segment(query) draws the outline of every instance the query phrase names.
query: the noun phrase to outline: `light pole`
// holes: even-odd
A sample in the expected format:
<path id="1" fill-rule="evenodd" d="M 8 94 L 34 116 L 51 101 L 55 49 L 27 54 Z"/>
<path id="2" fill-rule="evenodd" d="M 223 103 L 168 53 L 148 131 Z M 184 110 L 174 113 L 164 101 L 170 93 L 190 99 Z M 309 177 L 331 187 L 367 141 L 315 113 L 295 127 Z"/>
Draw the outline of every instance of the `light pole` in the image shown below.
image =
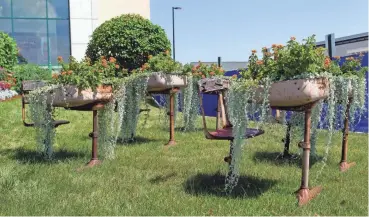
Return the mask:
<path id="1" fill-rule="evenodd" d="M 178 10 L 177 9 L 179 10 L 183 8 L 180 7 L 172 7 L 172 17 L 173 33 L 173 59 L 175 62 L 175 29 L 174 14 L 174 10 Z"/>

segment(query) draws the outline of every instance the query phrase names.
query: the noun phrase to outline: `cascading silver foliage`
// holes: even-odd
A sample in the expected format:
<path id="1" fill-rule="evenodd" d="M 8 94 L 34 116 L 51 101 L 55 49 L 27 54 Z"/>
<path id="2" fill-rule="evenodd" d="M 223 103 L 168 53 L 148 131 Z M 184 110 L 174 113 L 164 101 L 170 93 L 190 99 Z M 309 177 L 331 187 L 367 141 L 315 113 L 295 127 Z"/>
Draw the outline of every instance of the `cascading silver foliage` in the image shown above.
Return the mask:
<path id="1" fill-rule="evenodd" d="M 199 79 L 194 77 L 191 74 L 188 78 L 187 83 L 188 81 L 188 85 L 187 87 L 182 89 L 183 97 L 183 103 L 182 107 L 184 126 L 184 130 L 187 131 L 191 131 L 195 130 L 196 126 L 196 121 L 198 117 L 199 113 L 199 105 L 200 101 L 198 93 L 198 83 Z"/>
<path id="2" fill-rule="evenodd" d="M 230 151 L 231 157 L 231 162 L 229 166 L 229 172 L 226 178 L 225 182 L 225 190 L 227 194 L 230 194 L 235 186 L 237 185 L 239 177 L 239 167 L 242 155 L 242 147 L 247 144 L 248 140 L 244 140 L 245 133 L 249 123 L 249 116 L 254 117 L 255 114 L 259 114 L 259 121 L 262 123 L 266 121 L 269 108 L 269 89 L 271 84 L 268 78 L 265 83 L 263 95 L 261 97 L 256 95 L 255 88 L 250 87 L 246 87 L 239 83 L 234 83 L 231 87 L 228 94 L 227 100 L 229 116 L 230 122 L 232 123 L 233 127 L 232 131 L 234 139 L 231 145 Z M 257 106 L 258 103 L 260 103 L 260 97 L 262 106 Z"/>
<path id="3" fill-rule="evenodd" d="M 104 156 L 108 159 L 113 159 L 115 156 L 115 150 L 116 144 L 120 131 L 123 120 L 124 111 L 125 105 L 125 85 L 120 85 L 118 89 L 114 93 L 113 98 L 110 102 L 106 104 L 102 110 L 98 111 L 98 124 L 99 128 L 98 133 L 99 135 L 98 140 L 99 146 Z"/>
<path id="4" fill-rule="evenodd" d="M 243 91 L 239 89 L 237 91 L 237 85 L 231 87 L 229 97 L 228 95 L 229 115 L 230 121 L 233 126 L 233 131 L 232 131 L 234 139 L 231 145 L 230 150 L 231 148 L 230 155 L 232 156 L 230 165 L 229 166 L 229 172 L 226 178 L 225 182 L 225 191 L 229 194 L 233 189 L 237 185 L 239 177 L 239 166 L 242 154 L 242 144 L 244 141 L 243 136 L 246 131 L 248 122 L 248 115 L 247 106 L 248 102 L 245 100 L 239 100 L 243 98 L 248 99 L 251 94 L 247 91 Z"/>
<path id="5" fill-rule="evenodd" d="M 140 104 L 142 100 L 146 95 L 147 85 L 147 81 L 149 77 L 146 74 L 141 76 L 135 76 L 131 78 L 124 82 L 125 84 L 125 96 L 123 116 L 123 122 L 122 120 L 120 139 L 125 142 L 132 140 L 136 134 L 136 130 L 138 122 L 140 108 Z"/>
<path id="6" fill-rule="evenodd" d="M 54 85 L 52 86 L 47 86 L 30 92 L 29 97 L 30 118 L 34 124 L 34 127 L 36 131 L 36 141 L 38 146 L 38 150 L 42 152 L 47 159 L 51 159 L 53 154 L 53 147 L 55 136 L 55 129 L 53 123 L 53 110 L 52 101 L 54 98 L 53 90 L 59 87 Z M 51 103 L 47 102 L 51 99 Z"/>

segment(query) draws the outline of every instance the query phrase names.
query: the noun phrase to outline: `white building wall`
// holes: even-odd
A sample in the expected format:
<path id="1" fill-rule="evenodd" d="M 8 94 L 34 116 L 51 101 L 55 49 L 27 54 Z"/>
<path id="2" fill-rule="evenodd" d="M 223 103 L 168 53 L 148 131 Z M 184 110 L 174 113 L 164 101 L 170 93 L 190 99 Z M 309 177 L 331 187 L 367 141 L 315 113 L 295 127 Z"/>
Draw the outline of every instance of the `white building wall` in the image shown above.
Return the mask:
<path id="1" fill-rule="evenodd" d="M 82 59 L 85 55 L 88 43 L 93 32 L 99 25 L 108 20 L 112 18 L 123 14 L 132 13 L 139 14 L 145 18 L 150 19 L 150 0 L 70 0 L 70 18 L 71 40 L 71 54 L 78 60 Z"/>

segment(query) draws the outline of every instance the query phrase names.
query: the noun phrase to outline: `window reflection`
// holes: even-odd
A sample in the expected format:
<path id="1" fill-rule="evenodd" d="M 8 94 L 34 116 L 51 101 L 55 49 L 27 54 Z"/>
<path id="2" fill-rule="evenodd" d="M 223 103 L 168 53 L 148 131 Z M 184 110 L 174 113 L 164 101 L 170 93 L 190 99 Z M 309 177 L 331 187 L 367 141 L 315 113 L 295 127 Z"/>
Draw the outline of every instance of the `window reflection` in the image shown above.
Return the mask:
<path id="1" fill-rule="evenodd" d="M 27 62 L 42 65 L 49 65 L 47 64 L 57 65 L 57 56 L 62 56 L 66 61 L 70 55 L 70 44 L 69 9 L 69 0 L 0 0 L 0 31 L 6 32 L 15 39 L 20 50 L 20 54 L 29 61 Z"/>
<path id="2" fill-rule="evenodd" d="M 68 0 L 48 0 L 48 17 L 51 18 L 61 18 L 65 19 L 69 18 L 69 9 L 68 4 L 69 4 Z"/>
<path id="3" fill-rule="evenodd" d="M 33 18 L 46 18 L 46 0 L 12 0 L 13 2 L 13 16 L 16 18 L 28 18 L 26 17 Z"/>
<path id="4" fill-rule="evenodd" d="M 11 23 L 11 19 L 0 19 L 0 31 L 4 32 L 8 34 L 10 34 L 12 31 Z"/>
<path id="5" fill-rule="evenodd" d="M 48 65 L 48 56 L 47 37 L 46 20 L 36 20 L 14 19 L 14 31 L 12 35 L 15 39 L 20 50 L 21 55 L 25 58 L 31 63 L 35 63 L 43 65 Z"/>
<path id="6" fill-rule="evenodd" d="M 0 0 L 0 17 L 10 17 L 11 15 L 11 5 L 10 0 Z"/>
<path id="7" fill-rule="evenodd" d="M 57 65 L 57 58 L 58 56 L 62 56 L 64 60 L 68 60 L 68 59 L 70 55 L 70 44 L 69 25 L 69 21 L 65 20 L 50 20 L 49 23 L 49 27 L 50 49 L 50 60 L 52 65 Z"/>

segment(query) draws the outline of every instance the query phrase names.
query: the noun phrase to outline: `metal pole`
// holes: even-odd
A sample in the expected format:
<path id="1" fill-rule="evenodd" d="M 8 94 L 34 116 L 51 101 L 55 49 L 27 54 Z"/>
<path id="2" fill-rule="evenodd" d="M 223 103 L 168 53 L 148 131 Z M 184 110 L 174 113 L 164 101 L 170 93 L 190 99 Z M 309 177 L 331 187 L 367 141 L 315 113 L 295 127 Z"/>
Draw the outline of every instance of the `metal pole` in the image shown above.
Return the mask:
<path id="1" fill-rule="evenodd" d="M 169 90 L 170 98 L 170 112 L 169 110 L 168 114 L 170 117 L 170 138 L 166 146 L 171 146 L 176 144 L 174 136 L 175 130 L 174 121 L 174 99 L 175 95 L 178 91 L 179 90 L 175 88 L 170 91 Z"/>
<path id="2" fill-rule="evenodd" d="M 309 171 L 310 144 L 310 135 L 311 117 L 311 113 L 312 109 L 310 108 L 308 108 L 305 112 L 305 125 L 304 140 L 303 151 L 302 168 L 302 172 L 301 189 L 308 189 Z"/>
<path id="3" fill-rule="evenodd" d="M 221 57 L 218 57 L 218 67 L 221 67 Z"/>
<path id="4" fill-rule="evenodd" d="M 284 145 L 285 145 L 283 154 L 283 158 L 288 158 L 292 156 L 289 153 L 290 140 L 291 132 L 291 123 L 288 122 L 287 124 L 287 128 L 285 140 L 284 143 L 285 141 Z"/>
<path id="5" fill-rule="evenodd" d="M 98 159 L 97 154 L 97 143 L 98 137 L 97 132 L 98 128 L 97 111 L 98 110 L 93 110 L 93 125 L 92 142 L 92 155 L 91 160 L 96 160 Z"/>
<path id="6" fill-rule="evenodd" d="M 321 192 L 322 188 L 321 186 L 318 186 L 310 189 L 308 188 L 309 184 L 308 185 L 309 177 L 309 172 L 310 144 L 310 133 L 311 121 L 311 117 L 312 107 L 315 105 L 309 105 L 309 106 L 305 111 L 305 124 L 304 137 L 304 141 L 301 146 L 302 146 L 303 150 L 302 163 L 302 175 L 301 184 L 300 188 L 297 193 L 298 202 L 299 206 L 301 206 L 308 203 L 309 201 L 315 197 Z"/>
<path id="7" fill-rule="evenodd" d="M 352 101 L 352 99 L 350 96 L 345 113 L 345 117 L 343 133 L 342 145 L 342 149 L 340 167 L 340 171 L 343 172 L 345 171 L 356 164 L 355 162 L 349 163 L 347 163 L 347 159 L 348 143 L 349 125 L 349 121 L 350 115 L 349 117 L 350 111 L 349 113 L 350 107 L 350 105 Z"/>
<path id="8" fill-rule="evenodd" d="M 172 19 L 173 33 L 173 59 L 175 62 L 175 25 L 174 16 L 174 12 L 175 8 L 173 6 L 172 8 Z"/>

